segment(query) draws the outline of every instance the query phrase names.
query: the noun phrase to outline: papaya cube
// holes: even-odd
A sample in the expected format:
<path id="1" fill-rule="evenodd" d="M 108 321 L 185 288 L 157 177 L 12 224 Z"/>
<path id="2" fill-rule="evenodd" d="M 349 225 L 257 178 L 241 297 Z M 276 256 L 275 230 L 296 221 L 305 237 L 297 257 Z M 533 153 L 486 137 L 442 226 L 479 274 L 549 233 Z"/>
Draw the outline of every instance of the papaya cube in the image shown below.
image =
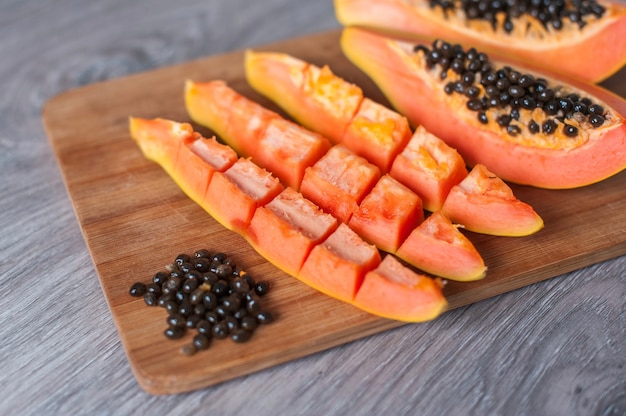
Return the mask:
<path id="1" fill-rule="evenodd" d="M 380 170 L 363 158 L 355 154 L 342 145 L 335 145 L 317 162 L 312 166 L 306 169 L 300 190 L 304 196 L 341 221 L 347 223 L 352 215 L 358 210 L 358 205 L 366 194 L 370 191 L 380 176 Z"/>
<path id="2" fill-rule="evenodd" d="M 456 150 L 448 146 L 445 142 L 419 126 L 404 149 L 396 158 L 391 167 L 390 174 L 399 181 L 421 196 L 425 210 L 433 212 L 440 210 L 451 188 L 463 180 L 467 176 L 468 172 L 463 159 Z"/>
<path id="3" fill-rule="evenodd" d="M 209 183 L 212 177 L 214 172 L 218 171 L 222 172 L 234 164 L 238 158 L 233 149 L 218 142 L 214 137 L 210 138 L 202 138 L 199 134 L 185 140 L 179 151 L 173 177 L 181 189 L 193 200 L 201 205 Z"/>
<path id="4" fill-rule="evenodd" d="M 227 228 L 241 233 L 245 232 L 258 206 L 266 204 L 283 190 L 283 186 L 278 179 L 246 158 L 240 158 L 229 168 L 223 172 L 215 172 L 208 186 L 205 196 L 201 205 L 219 222 Z"/>
<path id="5" fill-rule="evenodd" d="M 414 266 L 426 272 L 455 281 L 471 281 L 483 278 L 486 273 L 486 266 L 481 256 L 470 240 L 459 231 L 457 227 L 444 215 L 440 212 L 435 212 L 430 216 L 411 233 L 397 251 L 397 256 Z"/>
<path id="6" fill-rule="evenodd" d="M 341 143 L 357 154 L 364 157 L 377 166 L 384 172 L 388 172 L 394 159 L 405 147 L 412 135 L 408 120 L 403 116 L 368 98 L 364 98 L 358 111 L 345 132 Z"/>
<path id="7" fill-rule="evenodd" d="M 330 296 L 351 303 L 366 273 L 377 267 L 381 260 L 380 254 L 377 248 L 367 243 L 345 224 L 341 223 L 335 231 L 324 241 L 314 247 L 304 263 L 297 277 L 306 284 Z"/>
<path id="8" fill-rule="evenodd" d="M 304 175 L 305 169 L 319 160 L 331 147 L 329 140 L 319 134 L 310 131 L 290 121 L 277 117 L 270 121 L 255 146 L 251 149 L 249 154 L 257 164 L 269 170 L 288 186 L 298 190 Z"/>
<path id="9" fill-rule="evenodd" d="M 403 185 L 388 175 L 383 175 L 371 191 L 363 200 L 356 211 L 348 222 L 349 226 L 368 242 L 377 246 L 382 250 L 394 253 L 408 235 L 420 224 L 424 217 L 421 199 L 407 187 Z"/>
<path id="10" fill-rule="evenodd" d="M 279 268 L 293 276 L 297 276 L 302 265 L 314 246 L 326 239 L 328 235 L 336 229 L 338 224 L 336 219 L 330 215 L 322 211 L 314 204 L 292 188 L 285 188 L 281 193 L 264 206 L 256 210 L 245 235 L 250 244 L 265 258 Z"/>
<path id="11" fill-rule="evenodd" d="M 366 273 L 363 282 L 354 299 L 353 304 L 361 309 L 382 317 L 409 322 L 420 322 L 434 319 L 447 309 L 447 302 L 442 293 L 442 285 L 440 279 L 433 279 L 425 275 L 417 273 L 404 265 L 391 255 L 387 255 L 376 269 Z"/>

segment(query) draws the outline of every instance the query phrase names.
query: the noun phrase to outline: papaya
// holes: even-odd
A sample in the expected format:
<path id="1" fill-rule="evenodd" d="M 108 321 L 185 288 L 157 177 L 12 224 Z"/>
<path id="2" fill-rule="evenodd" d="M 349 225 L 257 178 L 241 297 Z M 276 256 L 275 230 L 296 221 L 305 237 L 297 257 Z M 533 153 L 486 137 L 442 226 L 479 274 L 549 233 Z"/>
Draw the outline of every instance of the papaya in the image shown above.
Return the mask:
<path id="1" fill-rule="evenodd" d="M 484 2 L 461 0 L 333 0 L 338 21 L 345 26 L 367 28 L 390 36 L 412 41 L 425 35 L 478 48 L 491 54 L 497 54 L 511 61 L 524 64 L 537 70 L 595 82 L 608 78 L 626 63 L 626 4 L 609 0 L 595 0 L 540 2 L 529 0 L 517 0 L 513 2 Z"/>
<path id="2" fill-rule="evenodd" d="M 485 234 L 508 236 L 524 236 L 533 234 L 543 228 L 544 224 L 542 218 L 536 213 L 532 207 L 516 198 L 508 185 L 482 165 L 476 164 L 464 180 L 452 188 L 441 210 L 451 221 L 461 224 L 471 224 L 468 230 Z M 491 212 L 491 216 L 479 216 L 473 210 L 480 206 L 485 207 Z M 466 217 L 471 218 L 473 221 L 465 221 Z M 506 224 L 505 228 L 502 222 Z"/>
<path id="3" fill-rule="evenodd" d="M 574 188 L 592 184 L 621 172 L 626 166 L 625 123 L 626 101 L 598 86 L 579 80 L 559 80 L 492 60 L 485 52 L 440 40 L 416 44 L 396 40 L 357 28 L 345 28 L 341 38 L 341 47 L 345 55 L 375 82 L 398 112 L 404 114 L 413 125 L 421 125 L 458 151 L 468 165 L 482 164 L 500 178 L 514 183 L 552 189 Z"/>
<path id="4" fill-rule="evenodd" d="M 439 211 L 433 213 L 408 235 L 395 254 L 400 258 L 410 263 L 418 263 L 425 272 L 431 272 L 447 267 L 449 276 L 454 276 L 451 280 L 462 281 L 470 281 L 482 279 L 486 274 L 487 268 L 482 258 L 474 246 L 458 229 L 446 215 Z"/>
<path id="5" fill-rule="evenodd" d="M 239 233 L 266 259 L 292 276 L 327 294 L 380 317 L 411 322 L 421 322 L 435 318 L 445 311 L 448 304 L 442 292 L 442 279 L 419 275 L 396 260 L 392 268 L 384 266 L 395 259 L 381 261 L 379 252 L 346 226 L 305 198 L 293 188 L 277 186 L 278 180 L 249 159 L 241 158 L 219 171 L 207 161 L 204 166 L 208 174 L 190 176 L 179 172 L 185 165 L 174 163 L 181 152 L 191 150 L 185 143 L 191 139 L 209 141 L 211 145 L 202 147 L 200 160 L 224 160 L 223 155 L 234 151 L 227 146 L 201 136 L 188 124 L 162 119 L 150 120 L 130 117 L 130 135 L 147 158 L 159 164 L 184 189 L 202 189 L 194 181 L 207 181 L 205 194 L 196 199 L 199 205 L 209 213 L 218 213 L 214 218 L 223 225 Z M 233 214 L 224 209 L 230 202 L 245 209 L 235 209 Z M 372 287 L 384 294 L 377 302 Z M 220 190 L 221 194 L 211 195 L 211 189 Z M 367 293 L 356 299 L 364 286 Z M 222 182 L 216 186 L 215 181 Z"/>
<path id="6" fill-rule="evenodd" d="M 440 283 L 440 281 L 432 279 L 425 275 L 416 272 L 406 267 L 391 255 L 386 255 L 377 268 L 366 273 L 361 285 L 353 300 L 354 305 L 366 311 L 376 311 L 387 317 L 398 320 L 405 321 L 416 315 L 426 317 L 434 318 L 445 306 L 439 302 L 433 302 L 434 295 L 440 290 L 435 283 Z M 416 298 L 421 300 L 416 302 Z"/>
<path id="7" fill-rule="evenodd" d="M 311 166 L 305 168 L 303 178 L 298 189 L 305 197 L 323 210 L 349 226 L 367 242 L 376 245 L 379 249 L 393 253 L 416 226 L 424 219 L 422 199 L 408 187 L 403 185 L 391 177 L 381 176 L 380 170 L 364 158 L 353 153 L 342 144 L 336 144 Z M 221 118 L 214 114 L 204 114 L 204 112 L 218 111 L 215 106 L 206 106 L 201 103 L 220 100 L 220 96 L 213 96 L 227 86 L 219 81 L 207 82 L 219 87 L 214 89 L 200 83 L 189 82 L 185 90 L 194 92 L 187 95 L 186 101 L 191 117 L 202 123 L 211 120 L 218 125 L 204 125 L 215 131 L 223 130 L 224 119 L 236 124 L 238 120 L 224 113 Z M 259 163 L 263 163 L 262 167 L 274 173 L 281 161 L 257 156 L 265 151 L 254 145 L 246 156 Z M 452 267 L 443 262 L 429 262 L 431 273 L 444 278 L 457 279 L 458 273 L 448 273 Z M 228 136 L 222 139 L 236 148 L 244 148 L 257 134 L 256 130 L 236 137 Z M 277 135 L 273 140 L 299 140 L 299 127 L 293 129 L 291 135 Z M 461 278 L 470 280 L 474 275 L 473 270 L 474 264 L 469 264 L 468 269 L 472 275 Z M 416 261 L 420 256 L 406 257 L 414 260 L 412 266 L 422 268 Z M 441 249 L 457 250 L 451 245 L 441 245 Z M 290 146 L 286 144 L 286 148 L 298 149 L 303 147 L 296 144 Z M 471 210 L 476 215 L 486 215 L 479 210 Z M 406 249 L 421 250 L 414 244 Z M 246 108 L 251 108 L 253 101 L 245 103 Z M 256 109 L 251 114 L 258 114 L 261 110 Z M 224 96 L 232 95 L 232 91 L 224 93 Z M 243 102 L 243 96 L 239 96 L 238 101 Z M 433 269 L 433 264 L 437 265 L 440 269 Z M 299 159 L 297 155 L 293 154 L 293 159 Z M 445 159 L 435 155 L 435 159 Z M 202 96 L 196 93 L 203 90 Z M 442 252 L 441 257 L 448 256 Z M 466 258 L 458 258 L 462 262 Z M 237 114 L 243 115 L 239 110 Z"/>

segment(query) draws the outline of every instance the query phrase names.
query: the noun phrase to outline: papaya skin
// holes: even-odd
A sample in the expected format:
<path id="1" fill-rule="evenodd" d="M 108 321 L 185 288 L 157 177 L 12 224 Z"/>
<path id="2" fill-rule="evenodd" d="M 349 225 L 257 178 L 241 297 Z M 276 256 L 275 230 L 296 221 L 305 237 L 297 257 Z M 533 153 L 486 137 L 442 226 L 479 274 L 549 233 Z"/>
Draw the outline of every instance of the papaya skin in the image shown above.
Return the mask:
<path id="1" fill-rule="evenodd" d="M 496 53 L 513 62 L 517 62 L 537 70 L 595 82 L 601 81 L 611 76 L 626 64 L 626 4 L 614 1 L 599 1 L 608 9 L 603 18 L 589 23 L 581 31 L 576 28 L 570 30 L 553 31 L 536 39 L 522 36 L 513 37 L 502 31 L 495 32 L 489 27 L 478 25 L 467 25 L 444 18 L 442 12 L 429 8 L 427 0 L 410 1 L 402 0 L 333 0 L 337 19 L 342 25 L 372 29 L 387 35 L 408 40 L 417 40 L 423 35 L 443 38 L 448 41 L 476 47 L 490 53 Z"/>
<path id="2" fill-rule="evenodd" d="M 461 154 L 468 165 L 482 164 L 502 179 L 515 183 L 550 189 L 563 189 L 581 187 L 601 181 L 622 171 L 626 166 L 626 126 L 623 116 L 626 112 L 626 101 L 602 88 L 583 81 L 570 79 L 560 83 L 570 85 L 612 108 L 618 119 L 612 126 L 600 128 L 590 132 L 587 142 L 568 150 L 541 148 L 522 145 L 503 139 L 501 134 L 480 126 L 475 120 L 459 116 L 460 110 L 451 107 L 442 90 L 431 80 L 420 76 L 420 71 L 407 55 L 406 48 L 411 45 L 356 28 L 347 28 L 342 32 L 341 45 L 344 54 L 374 81 L 396 109 L 407 117 L 412 124 L 421 125 L 456 149 Z"/>

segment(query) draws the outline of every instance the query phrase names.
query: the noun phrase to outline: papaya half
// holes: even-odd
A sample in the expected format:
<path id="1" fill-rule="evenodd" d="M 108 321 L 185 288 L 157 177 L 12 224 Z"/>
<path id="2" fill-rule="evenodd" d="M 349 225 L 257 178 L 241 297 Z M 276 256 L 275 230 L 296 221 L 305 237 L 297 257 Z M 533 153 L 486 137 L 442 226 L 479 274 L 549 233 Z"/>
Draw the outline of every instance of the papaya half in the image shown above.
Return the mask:
<path id="1" fill-rule="evenodd" d="M 278 179 L 245 157 L 233 160 L 234 150 L 212 138 L 205 138 L 195 132 L 190 124 L 161 119 L 130 118 L 130 133 L 146 157 L 157 163 L 176 181 L 180 188 L 224 226 L 239 233 L 263 256 L 279 268 L 324 293 L 381 317 L 409 322 L 420 322 L 433 319 L 446 310 L 447 302 L 442 292 L 443 280 L 418 273 L 402 264 L 390 254 L 381 259 L 379 251 L 363 240 L 347 226 L 323 211 L 292 188 L 282 186 Z M 188 160 L 196 160 L 193 170 L 187 168 Z"/>
<path id="2" fill-rule="evenodd" d="M 481 164 L 501 178 L 515 183 L 553 189 L 575 188 L 595 183 L 621 172 L 626 166 L 626 101 L 601 87 L 578 80 L 557 80 L 517 67 L 513 67 L 491 59 L 486 53 L 440 40 L 425 39 L 419 44 L 400 41 L 358 28 L 345 28 L 341 38 L 341 47 L 345 55 L 374 81 L 396 109 L 415 125 L 421 125 L 456 149 L 470 166 Z"/>
<path id="3" fill-rule="evenodd" d="M 626 63 L 626 6 L 623 2 L 607 0 L 570 0 L 545 2 L 529 0 L 501 1 L 451 0 L 334 0 L 337 19 L 342 25 L 373 29 L 388 35 L 409 40 L 419 39 L 420 34 L 479 48 L 487 52 L 505 56 L 510 60 L 523 63 L 556 74 L 597 82 L 609 77 Z"/>

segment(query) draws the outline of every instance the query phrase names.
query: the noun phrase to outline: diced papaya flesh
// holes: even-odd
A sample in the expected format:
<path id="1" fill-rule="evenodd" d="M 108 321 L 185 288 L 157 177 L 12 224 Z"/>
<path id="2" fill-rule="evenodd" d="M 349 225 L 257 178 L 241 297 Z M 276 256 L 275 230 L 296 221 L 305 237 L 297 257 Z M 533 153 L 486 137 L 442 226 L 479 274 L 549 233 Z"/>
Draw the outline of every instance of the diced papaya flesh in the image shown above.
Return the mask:
<path id="1" fill-rule="evenodd" d="M 477 232 L 505 236 L 524 236 L 532 234 L 540 230 L 544 225 L 542 218 L 537 214 L 531 206 L 517 199 L 508 185 L 482 165 L 478 164 L 472 169 L 467 177 L 459 184 L 452 188 L 442 208 L 442 212 L 454 222 L 464 225 L 466 229 Z M 478 214 L 477 209 L 488 209 L 490 213 L 489 217 Z"/>
<path id="2" fill-rule="evenodd" d="M 426 219 L 420 226 L 413 230 L 397 251 L 397 256 L 412 264 L 419 264 L 422 270 L 433 275 L 457 281 L 468 281 L 482 279 L 486 274 L 487 269 L 481 256 L 473 245 L 442 212 L 435 212 Z"/>

